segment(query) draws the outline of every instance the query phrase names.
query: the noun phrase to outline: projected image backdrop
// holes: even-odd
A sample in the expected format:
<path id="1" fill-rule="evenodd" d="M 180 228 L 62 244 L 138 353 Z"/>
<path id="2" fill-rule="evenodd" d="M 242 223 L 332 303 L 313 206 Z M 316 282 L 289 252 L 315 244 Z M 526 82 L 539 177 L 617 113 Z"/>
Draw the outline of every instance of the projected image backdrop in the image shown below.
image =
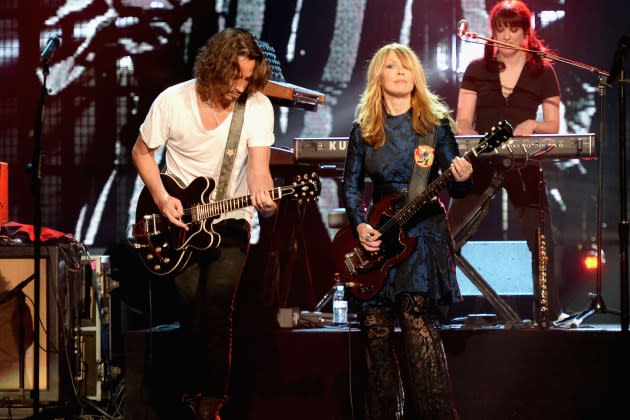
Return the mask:
<path id="1" fill-rule="evenodd" d="M 196 51 L 212 33 L 226 26 L 245 26 L 273 49 L 280 67 L 273 75 L 289 83 L 326 94 L 325 102 L 314 111 L 276 106 L 276 146 L 289 148 L 296 137 L 348 136 L 363 81 L 366 62 L 378 47 L 394 40 L 411 46 L 420 54 L 431 87 L 455 110 L 459 80 L 468 62 L 482 53 L 480 45 L 457 38 L 457 20 L 467 18 L 470 31 L 489 36 L 486 11 L 493 2 L 481 0 L 399 0 L 244 1 L 158 0 L 51 0 L 35 10 L 19 0 L 9 0 L 0 7 L 7 18 L 0 31 L 4 43 L 0 51 L 2 141 L 0 145 L 0 160 L 8 163 L 10 174 L 9 219 L 32 224 L 35 202 L 30 188 L 34 174 L 28 168 L 33 156 L 34 118 L 45 73 L 39 62 L 39 50 L 51 36 L 58 35 L 63 42 L 50 61 L 41 147 L 41 210 L 44 225 L 72 234 L 86 245 L 105 248 L 126 241 L 128 225 L 134 220 L 137 194 L 142 186 L 128 157 L 140 123 L 156 95 L 167 86 L 189 78 Z M 562 90 L 563 133 L 595 132 L 602 143 L 606 192 L 604 196 L 604 242 L 614 253 L 619 216 L 618 105 L 616 87 L 602 87 L 596 73 L 564 63 L 555 63 Z M 629 31 L 627 14 L 612 12 L 626 10 L 624 0 L 610 0 L 602 7 L 578 0 L 532 0 L 527 3 L 535 12 L 535 28 L 556 54 L 601 69 L 609 69 L 618 38 Z M 559 245 L 594 241 L 599 176 L 597 160 L 568 159 L 544 165 Z M 513 239 L 509 216 L 492 209 L 485 223 L 491 227 L 485 239 Z M 329 209 L 339 207 L 337 179 L 324 179 L 322 198 L 318 204 L 324 219 Z M 604 131 L 599 133 L 601 114 Z"/>

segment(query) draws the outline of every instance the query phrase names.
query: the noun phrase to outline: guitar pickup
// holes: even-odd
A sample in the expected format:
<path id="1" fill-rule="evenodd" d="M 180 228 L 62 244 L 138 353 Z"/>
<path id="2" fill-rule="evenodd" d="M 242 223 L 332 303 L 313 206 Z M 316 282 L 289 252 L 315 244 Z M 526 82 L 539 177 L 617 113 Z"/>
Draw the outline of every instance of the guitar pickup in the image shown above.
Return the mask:
<path id="1" fill-rule="evenodd" d="M 344 264 L 348 273 L 351 275 L 357 275 L 358 272 L 354 265 L 352 258 L 354 254 L 354 252 L 350 253 L 349 253 L 344 256 Z"/>

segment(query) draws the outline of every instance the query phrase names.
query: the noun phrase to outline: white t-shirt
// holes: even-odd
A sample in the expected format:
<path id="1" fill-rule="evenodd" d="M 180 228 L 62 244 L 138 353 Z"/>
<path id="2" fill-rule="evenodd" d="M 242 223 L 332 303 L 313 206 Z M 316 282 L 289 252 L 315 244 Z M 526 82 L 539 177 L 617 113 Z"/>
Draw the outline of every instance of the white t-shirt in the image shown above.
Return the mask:
<path id="1" fill-rule="evenodd" d="M 175 176 L 187 186 L 198 176 L 212 177 L 218 183 L 226 144 L 233 113 L 229 114 L 219 127 L 208 130 L 203 126 L 196 98 L 195 78 L 170 87 L 165 90 L 156 98 L 140 128 L 140 132 L 145 143 L 151 149 L 165 145 L 167 173 Z M 273 146 L 275 140 L 273 131 L 274 123 L 274 114 L 271 102 L 264 94 L 257 92 L 248 97 L 245 107 L 243 125 L 231 177 L 226 189 L 224 199 L 245 196 L 249 194 L 247 183 L 247 147 Z M 255 210 L 251 206 L 246 208 L 233 211 L 221 216 L 217 221 L 225 217 L 234 218 L 244 218 L 251 222 Z M 210 195 L 214 199 L 216 190 Z"/>

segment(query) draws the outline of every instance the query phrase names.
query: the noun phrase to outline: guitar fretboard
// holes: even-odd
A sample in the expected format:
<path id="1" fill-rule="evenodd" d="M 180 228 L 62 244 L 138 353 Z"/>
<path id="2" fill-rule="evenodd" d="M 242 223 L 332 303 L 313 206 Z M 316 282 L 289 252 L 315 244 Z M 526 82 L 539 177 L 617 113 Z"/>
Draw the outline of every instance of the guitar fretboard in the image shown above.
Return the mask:
<path id="1" fill-rule="evenodd" d="M 248 195 L 231 199 L 221 200 L 222 201 L 198 205 L 191 208 L 191 214 L 193 221 L 199 221 L 218 216 L 225 213 L 243 208 L 252 205 L 252 196 Z M 277 187 L 269 190 L 272 200 L 276 200 L 279 199 L 295 190 L 294 186 L 290 186 L 286 187 Z"/>

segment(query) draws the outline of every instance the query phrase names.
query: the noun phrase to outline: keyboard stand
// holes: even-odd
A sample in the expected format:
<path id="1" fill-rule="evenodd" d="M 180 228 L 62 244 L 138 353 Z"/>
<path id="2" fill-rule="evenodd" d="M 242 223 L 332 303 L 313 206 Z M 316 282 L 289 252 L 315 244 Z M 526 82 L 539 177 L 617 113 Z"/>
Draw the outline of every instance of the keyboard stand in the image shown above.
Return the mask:
<path id="1" fill-rule="evenodd" d="M 505 324 L 505 328 L 509 329 L 525 325 L 524 323 L 516 312 L 496 292 L 492 287 L 480 274 L 461 253 L 461 248 L 478 229 L 481 222 L 486 217 L 489 210 L 490 202 L 492 198 L 500 187 L 503 181 L 503 175 L 495 171 L 489 185 L 480 196 L 479 203 L 473 207 L 474 212 L 468 214 L 466 219 L 463 223 L 459 223 L 452 232 L 455 263 L 496 311 L 498 316 Z"/>

